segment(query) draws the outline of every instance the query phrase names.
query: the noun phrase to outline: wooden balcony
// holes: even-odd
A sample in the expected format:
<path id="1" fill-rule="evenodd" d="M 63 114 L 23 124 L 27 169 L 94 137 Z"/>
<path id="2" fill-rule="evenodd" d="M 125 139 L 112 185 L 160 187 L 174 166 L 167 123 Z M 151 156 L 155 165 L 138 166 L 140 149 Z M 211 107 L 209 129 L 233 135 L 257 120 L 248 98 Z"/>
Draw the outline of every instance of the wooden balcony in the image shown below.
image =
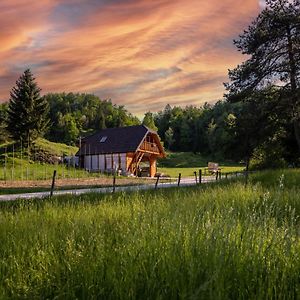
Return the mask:
<path id="1" fill-rule="evenodd" d="M 160 154 L 160 151 L 157 145 L 155 144 L 157 143 L 152 143 L 145 141 L 144 141 L 140 147 L 140 149 L 138 150 L 145 152 L 149 152 L 157 154 Z"/>

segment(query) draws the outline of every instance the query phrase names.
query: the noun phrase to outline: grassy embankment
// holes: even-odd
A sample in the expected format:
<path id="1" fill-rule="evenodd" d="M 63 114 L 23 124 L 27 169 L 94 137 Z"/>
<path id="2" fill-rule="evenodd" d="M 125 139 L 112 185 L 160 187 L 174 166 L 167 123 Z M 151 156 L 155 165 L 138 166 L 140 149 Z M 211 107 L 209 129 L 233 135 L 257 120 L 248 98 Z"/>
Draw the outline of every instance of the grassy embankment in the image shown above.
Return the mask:
<path id="1" fill-rule="evenodd" d="M 4 144 L 0 145 L 0 180 L 5 180 L 9 181 L 14 180 L 44 180 L 51 179 L 53 175 L 53 171 L 57 169 L 57 178 L 79 178 L 88 177 L 89 173 L 82 170 L 75 169 L 72 165 L 67 166 L 62 164 L 54 163 L 53 164 L 40 162 L 38 158 L 42 156 L 49 157 L 58 158 L 58 157 L 75 155 L 78 149 L 77 147 L 68 146 L 64 144 L 55 143 L 39 138 L 35 144 L 35 150 L 32 150 L 29 157 L 27 153 L 27 149 L 23 149 L 18 146 L 13 147 L 13 143 Z"/>
<path id="2" fill-rule="evenodd" d="M 180 172 L 182 176 L 193 176 L 195 171 L 199 172 L 197 171 L 201 168 L 204 173 L 204 169 L 207 168 L 208 161 L 218 162 L 220 168 L 223 173 L 228 173 L 232 172 L 241 171 L 245 168 L 245 166 L 231 161 L 215 161 L 210 158 L 206 158 L 198 154 L 195 154 L 191 152 L 179 152 L 175 153 L 169 152 L 171 153 L 167 153 L 167 158 L 159 160 L 158 165 L 158 171 L 171 176 L 172 177 L 177 177 Z"/>
<path id="3" fill-rule="evenodd" d="M 299 237 L 300 215 L 300 170 L 286 170 L 260 173 L 251 176 L 248 188 L 238 182 L 224 182 L 216 185 L 136 193 L 123 193 L 111 195 L 90 194 L 77 197 L 66 196 L 43 201 L 20 201 L 13 203 L 0 203 L 0 299 L 35 299 L 39 298 L 74 299 L 227 299 L 298 299 L 300 295 L 300 241 Z"/>

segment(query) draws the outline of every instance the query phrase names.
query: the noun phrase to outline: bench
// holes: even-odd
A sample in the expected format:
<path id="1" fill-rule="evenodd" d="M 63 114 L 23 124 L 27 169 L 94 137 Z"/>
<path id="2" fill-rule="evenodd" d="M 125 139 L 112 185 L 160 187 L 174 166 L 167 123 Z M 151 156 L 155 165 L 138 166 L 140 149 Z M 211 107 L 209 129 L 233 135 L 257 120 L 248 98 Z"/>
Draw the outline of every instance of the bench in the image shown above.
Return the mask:
<path id="1" fill-rule="evenodd" d="M 208 167 L 204 169 L 206 175 L 207 170 L 208 172 L 208 173 L 212 174 L 216 174 L 217 172 L 221 171 L 221 168 L 219 168 L 219 164 L 217 163 L 212 162 L 208 162 Z"/>

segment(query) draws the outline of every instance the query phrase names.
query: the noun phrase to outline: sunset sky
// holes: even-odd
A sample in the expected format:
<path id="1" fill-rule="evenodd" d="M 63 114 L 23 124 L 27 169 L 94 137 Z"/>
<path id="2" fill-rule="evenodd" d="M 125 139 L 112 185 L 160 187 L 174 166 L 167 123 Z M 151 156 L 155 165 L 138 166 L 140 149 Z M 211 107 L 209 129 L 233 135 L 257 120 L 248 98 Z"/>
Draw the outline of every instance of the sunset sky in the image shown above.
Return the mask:
<path id="1" fill-rule="evenodd" d="M 31 68 L 44 94 L 48 92 L 77 92 L 94 93 L 102 99 L 112 99 L 113 103 L 124 105 L 132 113 L 140 115 L 149 110 L 153 112 L 163 108 L 167 104 L 184 106 L 192 104 L 197 105 L 221 99 L 224 92 L 223 82 L 227 80 L 227 70 L 234 67 L 244 59 L 236 50 L 232 42 L 258 13 L 263 3 L 256 0 L 85 0 L 0 0 L 0 101 L 9 100 L 9 92 L 22 72 L 27 68 Z"/>

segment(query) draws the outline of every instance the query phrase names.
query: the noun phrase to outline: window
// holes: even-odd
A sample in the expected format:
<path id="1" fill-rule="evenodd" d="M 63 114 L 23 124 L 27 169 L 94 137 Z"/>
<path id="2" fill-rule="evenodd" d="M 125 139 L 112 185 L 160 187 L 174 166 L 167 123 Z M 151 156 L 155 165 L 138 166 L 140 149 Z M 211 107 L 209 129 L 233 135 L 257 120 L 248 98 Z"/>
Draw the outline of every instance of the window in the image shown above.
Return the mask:
<path id="1" fill-rule="evenodd" d="M 102 138 L 101 136 L 100 143 L 104 143 L 107 139 L 107 136 L 103 136 Z"/>

